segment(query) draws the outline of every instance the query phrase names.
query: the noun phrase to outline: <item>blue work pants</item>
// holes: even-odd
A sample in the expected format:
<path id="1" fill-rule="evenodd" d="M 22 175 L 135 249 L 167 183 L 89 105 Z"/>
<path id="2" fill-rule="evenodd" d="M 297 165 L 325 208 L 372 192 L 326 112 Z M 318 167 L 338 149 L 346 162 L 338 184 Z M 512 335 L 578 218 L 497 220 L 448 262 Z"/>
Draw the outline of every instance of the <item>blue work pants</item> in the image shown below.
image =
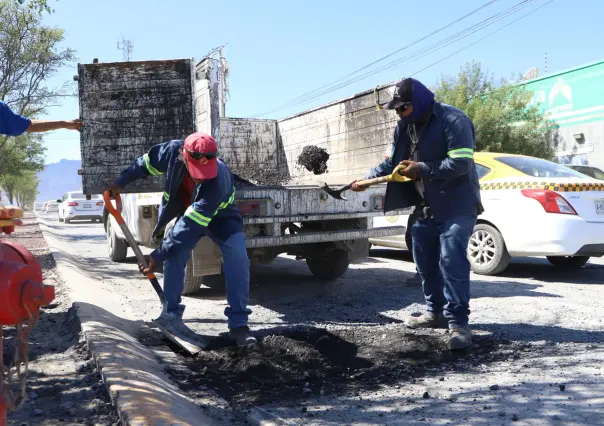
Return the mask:
<path id="1" fill-rule="evenodd" d="M 449 326 L 464 326 L 468 324 L 470 292 L 470 265 L 467 255 L 467 247 L 477 219 L 477 216 L 456 216 L 438 224 L 433 218 L 427 219 L 419 219 L 411 226 L 414 261 L 422 281 L 422 285 L 428 312 L 434 313 L 438 315 L 442 313 L 449 322 Z"/>
<path id="2" fill-rule="evenodd" d="M 249 296 L 250 266 L 249 259 L 247 255 L 245 238 L 242 232 L 235 233 L 223 241 L 217 240 L 207 230 L 207 234 L 218 246 L 223 256 L 223 272 L 225 277 L 227 304 L 224 313 L 228 319 L 228 325 L 230 329 L 247 325 L 251 310 L 247 308 Z M 196 240 L 191 246 L 183 246 L 181 250 L 171 255 L 164 263 L 164 291 L 167 303 L 167 311 L 182 316 L 185 307 L 181 304 L 181 295 L 184 287 L 185 267 L 197 242 Z"/>

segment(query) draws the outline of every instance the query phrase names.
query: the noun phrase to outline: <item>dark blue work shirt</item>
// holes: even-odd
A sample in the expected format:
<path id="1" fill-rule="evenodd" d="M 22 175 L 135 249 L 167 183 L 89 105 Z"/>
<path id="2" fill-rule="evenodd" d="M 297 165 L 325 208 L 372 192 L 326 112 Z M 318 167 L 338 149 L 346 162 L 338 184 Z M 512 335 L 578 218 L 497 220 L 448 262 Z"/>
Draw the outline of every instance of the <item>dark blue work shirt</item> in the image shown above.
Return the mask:
<path id="1" fill-rule="evenodd" d="M 417 145 L 417 159 L 419 163 L 420 175 L 424 185 L 424 199 L 429 206 L 436 221 L 440 222 L 459 215 L 476 215 L 481 207 L 480 188 L 473 156 L 475 145 L 474 125 L 467 115 L 453 106 L 434 102 L 431 113 Z M 409 159 L 409 125 L 399 121 L 395 130 L 391 156 L 387 158 L 371 172 L 369 177 L 375 177 L 389 175 L 400 161 Z M 413 183 L 393 183 L 387 185 L 385 212 L 418 205 L 422 202 Z M 416 124 L 419 134 L 422 124 Z"/>
<path id="2" fill-rule="evenodd" d="M 13 112 L 6 103 L 0 101 L 0 134 L 11 136 L 18 136 L 25 133 L 31 122 L 31 120 Z"/>

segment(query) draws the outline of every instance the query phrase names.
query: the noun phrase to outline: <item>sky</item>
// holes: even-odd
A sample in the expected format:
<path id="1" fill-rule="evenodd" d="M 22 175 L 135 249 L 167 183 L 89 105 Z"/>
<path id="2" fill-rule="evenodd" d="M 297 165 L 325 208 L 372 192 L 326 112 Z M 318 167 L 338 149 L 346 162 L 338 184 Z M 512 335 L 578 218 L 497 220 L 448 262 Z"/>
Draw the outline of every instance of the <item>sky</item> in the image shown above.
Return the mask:
<path id="1" fill-rule="evenodd" d="M 292 100 L 342 78 L 384 56 L 403 48 L 400 52 L 352 77 L 367 73 L 367 77 L 304 103 L 278 110 L 261 118 L 280 118 L 412 75 L 428 85 L 433 85 L 441 74 L 456 74 L 465 63 L 477 60 L 496 77 L 511 77 L 537 66 L 540 76 L 546 73 L 552 73 L 602 59 L 604 0 L 568 0 L 526 0 L 510 15 L 498 21 L 493 17 L 519 4 L 523 0 L 428 0 L 424 1 L 362 0 L 247 1 L 221 0 L 212 2 L 201 0 L 49 0 L 55 12 L 44 19 L 45 24 L 65 29 L 63 47 L 74 49 L 80 63 L 121 61 L 123 52 L 117 48 L 118 39 L 124 38 L 133 42 L 132 60 L 190 58 L 201 59 L 215 47 L 226 45 L 223 52 L 229 65 L 229 97 L 225 114 L 230 117 L 251 117 L 277 109 Z M 64 159 L 80 159 L 79 133 L 71 131 L 54 131 L 45 136 L 48 164 Z M 61 105 L 50 109 L 44 119 L 73 119 L 79 116 L 78 99 L 74 97 L 60 99 Z M 441 46 L 444 39 L 490 18 L 483 28 L 439 50 L 428 50 L 433 46 Z M 55 86 L 72 80 L 78 69 L 75 62 L 53 77 L 49 83 Z M 399 63 L 378 73 L 375 68 L 397 59 L 407 57 Z M 486 7 L 461 21 L 453 22 L 488 3 Z M 448 28 L 435 34 L 430 34 L 450 24 Z"/>

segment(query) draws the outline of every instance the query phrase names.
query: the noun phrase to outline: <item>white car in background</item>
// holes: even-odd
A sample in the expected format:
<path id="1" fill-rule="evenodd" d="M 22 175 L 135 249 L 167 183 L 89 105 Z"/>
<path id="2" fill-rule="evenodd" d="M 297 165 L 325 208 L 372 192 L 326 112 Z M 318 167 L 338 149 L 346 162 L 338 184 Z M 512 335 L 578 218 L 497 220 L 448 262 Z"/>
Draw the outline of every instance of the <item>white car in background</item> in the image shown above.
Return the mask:
<path id="1" fill-rule="evenodd" d="M 46 213 L 50 213 L 57 212 L 60 201 L 58 200 L 50 200 L 45 203 L 43 211 Z"/>
<path id="2" fill-rule="evenodd" d="M 590 257 L 600 257 L 604 255 L 604 183 L 562 165 L 538 158 L 517 155 L 481 152 L 474 155 L 481 186 L 481 196 L 485 211 L 478 219 L 468 247 L 468 256 L 473 271 L 478 274 L 495 275 L 504 271 L 514 256 L 544 256 L 556 267 L 577 268 L 586 264 Z M 409 215 L 375 217 L 374 227 L 398 225 L 407 226 Z M 405 238 L 401 236 L 376 240 L 370 239 L 371 244 L 401 248 L 406 247 Z"/>
<path id="3" fill-rule="evenodd" d="M 87 200 L 85 195 L 79 191 L 71 191 L 73 192 L 68 192 L 63 196 L 63 200 L 58 207 L 58 215 L 59 221 L 63 221 L 67 224 L 74 220 L 88 220 L 101 222 L 103 217 L 103 211 L 104 203 L 101 195 L 91 195 L 91 199 Z"/>
<path id="4" fill-rule="evenodd" d="M 44 203 L 40 202 L 35 202 L 34 205 L 34 211 L 38 212 L 42 210 L 44 206 Z"/>

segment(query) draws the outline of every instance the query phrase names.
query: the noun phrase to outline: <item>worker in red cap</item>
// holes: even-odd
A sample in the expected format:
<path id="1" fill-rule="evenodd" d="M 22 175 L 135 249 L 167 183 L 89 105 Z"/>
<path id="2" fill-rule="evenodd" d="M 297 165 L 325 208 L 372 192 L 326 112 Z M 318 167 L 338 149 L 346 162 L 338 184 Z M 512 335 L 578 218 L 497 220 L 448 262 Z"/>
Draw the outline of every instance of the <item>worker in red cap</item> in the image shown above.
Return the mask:
<path id="1" fill-rule="evenodd" d="M 181 295 L 184 287 L 185 267 L 195 246 L 203 236 L 209 237 L 217 244 L 222 254 L 228 306 L 224 311 L 228 319 L 229 335 L 240 347 L 256 343 L 256 339 L 249 333 L 248 320 L 251 311 L 247 306 L 249 295 L 249 261 L 243 229 L 243 220 L 239 210 L 234 202 L 235 188 L 233 175 L 225 163 L 218 158 L 217 144 L 212 136 L 197 131 L 183 140 L 173 140 L 153 146 L 149 152 L 136 160 L 129 168 L 122 172 L 116 181 L 107 188 L 114 194 L 119 193 L 121 188 L 137 179 L 149 176 L 166 175 L 165 191 L 161 203 L 158 222 L 153 232 L 154 239 L 158 241 L 163 237 L 148 259 L 149 267 L 138 266 L 144 274 L 152 271 L 158 263 L 164 262 L 164 288 L 166 303 L 157 322 L 177 325 L 181 321 L 185 306 L 181 304 Z M 163 235 L 167 224 L 177 217 L 176 222 L 167 234 Z"/>

